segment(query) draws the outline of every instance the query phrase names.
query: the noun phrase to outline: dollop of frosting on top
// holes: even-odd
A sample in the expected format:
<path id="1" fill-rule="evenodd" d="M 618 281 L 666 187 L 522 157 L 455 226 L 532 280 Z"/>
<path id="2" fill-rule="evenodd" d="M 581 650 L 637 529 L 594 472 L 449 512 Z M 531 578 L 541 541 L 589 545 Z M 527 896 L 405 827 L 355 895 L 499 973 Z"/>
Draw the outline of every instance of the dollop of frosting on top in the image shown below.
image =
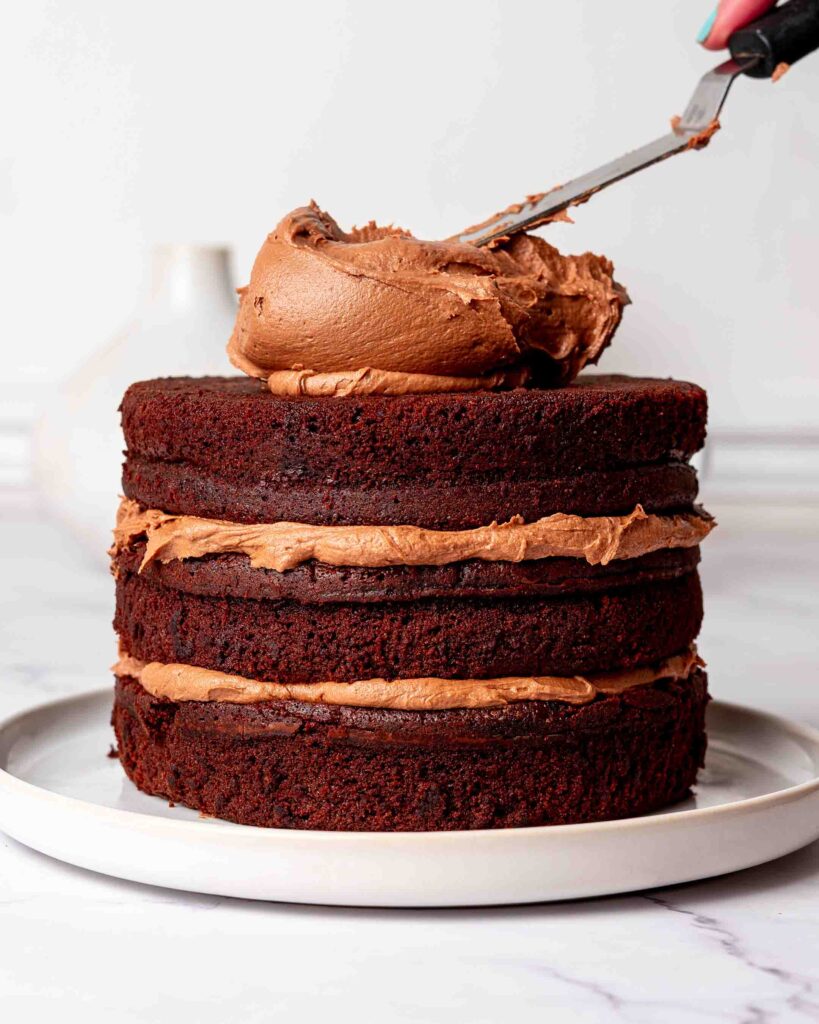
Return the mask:
<path id="1" fill-rule="evenodd" d="M 516 386 L 523 382 L 551 385 L 567 384 L 588 363 L 596 362 L 618 325 L 628 296 L 612 277 L 612 264 L 604 257 L 588 253 L 566 257 L 542 238 L 520 234 L 491 249 L 450 241 L 421 241 L 402 229 L 369 224 L 346 233 L 313 202 L 288 214 L 267 238 L 256 259 L 249 284 L 240 290 L 241 302 L 227 353 L 235 366 L 247 374 L 268 380 L 270 389 L 282 394 L 350 394 L 359 390 L 356 379 L 366 382 L 367 393 L 472 389 Z"/>

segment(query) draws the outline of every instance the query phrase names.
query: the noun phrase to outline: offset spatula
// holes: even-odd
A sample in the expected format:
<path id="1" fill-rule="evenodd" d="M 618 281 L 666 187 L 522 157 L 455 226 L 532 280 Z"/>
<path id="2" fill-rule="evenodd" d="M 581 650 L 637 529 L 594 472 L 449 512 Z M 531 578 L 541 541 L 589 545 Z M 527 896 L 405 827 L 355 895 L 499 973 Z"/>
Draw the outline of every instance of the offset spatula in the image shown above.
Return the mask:
<path id="1" fill-rule="evenodd" d="M 759 78 L 771 77 L 779 69 L 785 69 L 819 47 L 819 0 L 789 0 L 762 18 L 733 34 L 729 41 L 731 58 L 703 76 L 682 116 L 674 121 L 673 130 L 660 138 L 597 169 L 541 195 L 532 197 L 455 236 L 453 240 L 484 246 L 496 240 L 537 227 L 553 219 L 568 207 L 586 202 L 590 196 L 617 181 L 682 151 L 704 146 L 718 126 L 717 120 L 732 83 L 741 74 Z"/>

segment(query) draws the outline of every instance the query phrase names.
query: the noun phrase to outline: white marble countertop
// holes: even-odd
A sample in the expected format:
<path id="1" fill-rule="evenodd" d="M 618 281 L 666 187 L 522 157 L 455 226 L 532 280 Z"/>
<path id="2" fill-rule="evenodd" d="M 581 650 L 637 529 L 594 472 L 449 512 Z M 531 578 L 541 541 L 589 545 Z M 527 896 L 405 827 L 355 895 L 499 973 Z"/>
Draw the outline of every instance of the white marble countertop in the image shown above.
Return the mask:
<path id="1" fill-rule="evenodd" d="M 430 1022 L 626 1021 L 633 1022 L 733 1021 L 739 1024 L 819 1020 L 819 843 L 768 865 L 724 878 L 641 894 L 572 903 L 477 910 L 411 911 L 339 909 L 257 903 L 188 894 L 122 882 L 63 865 L 27 849 L 0 834 L 0 1008 L 8 1021 L 59 1019 L 86 1024 L 294 1020 Z M 706 623 L 701 642 L 714 694 L 819 725 L 819 538 L 815 509 L 730 506 L 716 510 L 722 526 L 708 541 L 705 553 Z M 0 717 L 50 697 L 100 686 L 113 653 L 111 579 L 77 559 L 65 534 L 42 517 L 27 494 L 0 491 L 0 623 Z"/>

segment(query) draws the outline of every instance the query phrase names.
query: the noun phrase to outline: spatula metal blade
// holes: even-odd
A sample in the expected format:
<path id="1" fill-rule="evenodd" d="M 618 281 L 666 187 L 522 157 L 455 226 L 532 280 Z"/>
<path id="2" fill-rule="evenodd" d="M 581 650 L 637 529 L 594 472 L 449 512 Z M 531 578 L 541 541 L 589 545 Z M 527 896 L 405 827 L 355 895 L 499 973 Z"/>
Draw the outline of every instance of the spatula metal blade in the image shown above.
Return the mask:
<path id="1" fill-rule="evenodd" d="M 484 246 L 500 239 L 544 224 L 569 207 L 585 202 L 596 192 L 636 172 L 687 149 L 702 147 L 715 129 L 718 117 L 733 81 L 754 62 L 755 58 L 747 61 L 729 60 L 703 75 L 682 116 L 675 122 L 673 131 L 588 173 L 537 197 L 532 197 L 455 236 L 453 240 Z"/>

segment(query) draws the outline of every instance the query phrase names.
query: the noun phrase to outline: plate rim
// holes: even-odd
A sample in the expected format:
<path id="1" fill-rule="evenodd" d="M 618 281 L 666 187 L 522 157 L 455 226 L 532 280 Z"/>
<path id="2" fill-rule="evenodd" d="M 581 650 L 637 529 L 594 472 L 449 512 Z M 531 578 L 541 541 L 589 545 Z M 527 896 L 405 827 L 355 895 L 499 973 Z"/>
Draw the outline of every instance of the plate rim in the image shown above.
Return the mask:
<path id="1" fill-rule="evenodd" d="M 742 814 L 803 799 L 819 789 L 819 775 L 783 789 L 715 806 L 594 822 L 492 829 L 423 831 L 356 831 L 305 829 L 283 829 L 246 825 L 209 818 L 208 833 L 201 833 L 201 822 L 173 819 L 154 814 L 114 807 L 55 792 L 27 781 L 0 766 L 0 799 L 4 791 L 91 815 L 104 821 L 144 832 L 159 832 L 182 838 L 195 830 L 200 841 L 206 836 L 208 841 L 249 842 L 254 845 L 266 842 L 314 843 L 393 844 L 397 837 L 408 844 L 434 842 L 441 846 L 479 837 L 482 843 L 504 841 L 513 836 L 523 839 L 549 836 L 556 838 L 593 832 L 646 831 L 667 827 L 676 828 L 685 823 L 698 823 L 713 817 Z M 709 706 L 731 714 L 739 713 L 762 721 L 813 745 L 819 756 L 819 728 L 734 702 L 713 700 Z M 113 694 L 112 687 L 100 687 L 37 703 L 0 720 L 0 734 L 19 725 L 27 718 L 68 705 L 92 702 Z"/>

